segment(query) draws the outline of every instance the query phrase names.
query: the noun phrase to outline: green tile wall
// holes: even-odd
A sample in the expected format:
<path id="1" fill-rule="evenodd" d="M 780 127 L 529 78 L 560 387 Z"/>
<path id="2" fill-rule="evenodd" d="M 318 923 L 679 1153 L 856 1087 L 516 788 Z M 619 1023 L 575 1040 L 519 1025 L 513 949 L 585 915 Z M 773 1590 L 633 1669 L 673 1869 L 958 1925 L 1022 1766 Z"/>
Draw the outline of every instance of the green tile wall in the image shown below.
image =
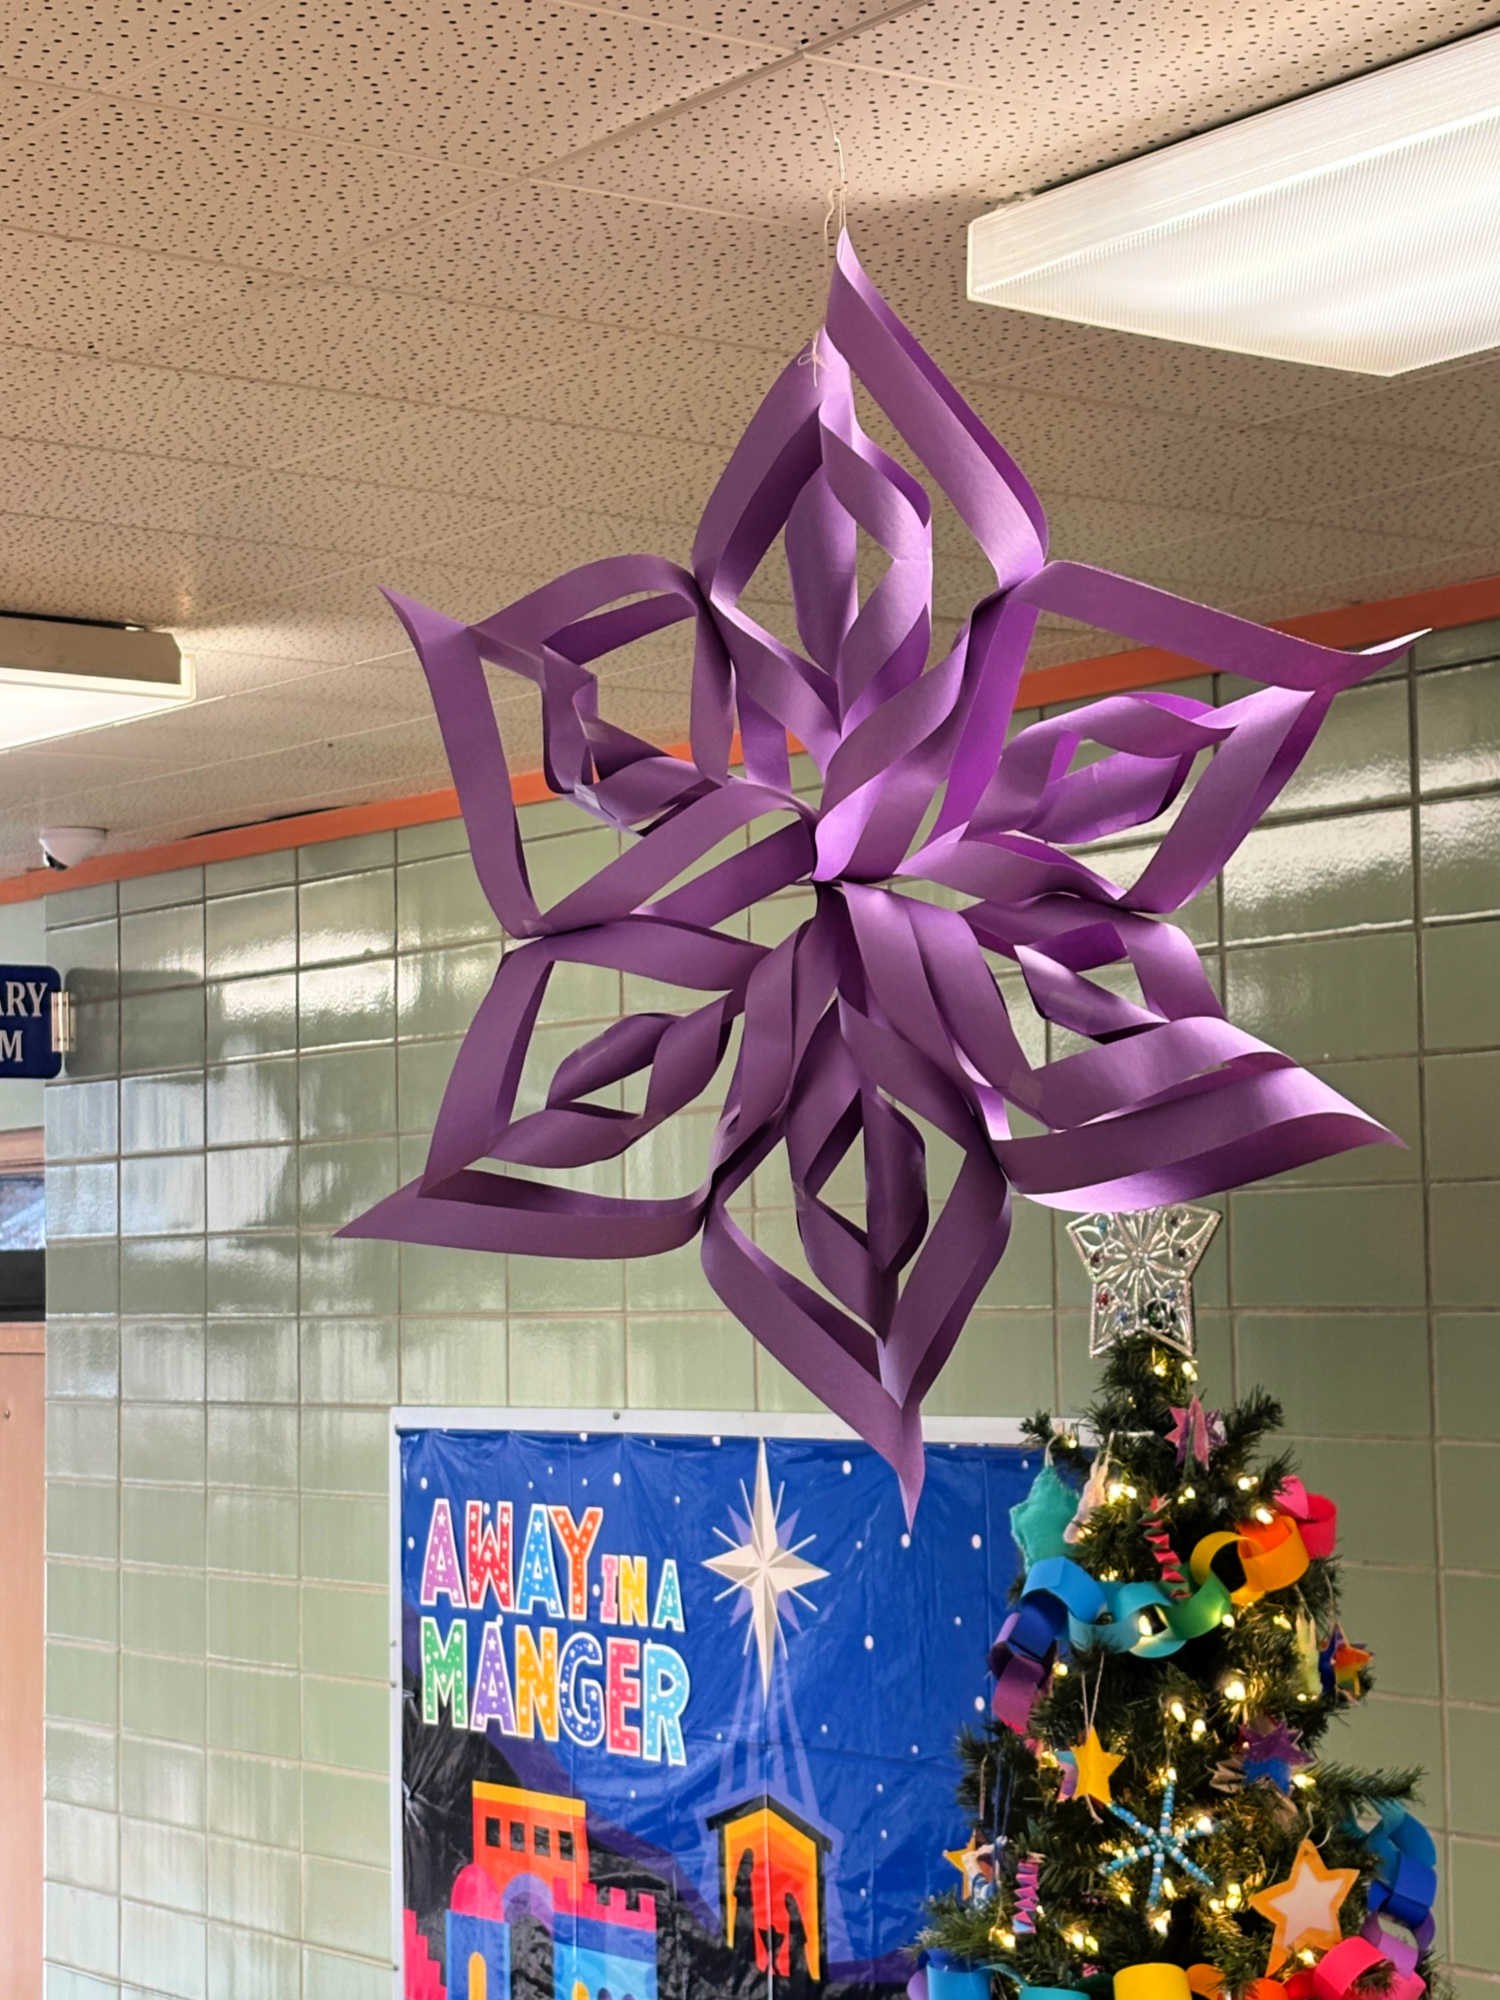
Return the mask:
<path id="1" fill-rule="evenodd" d="M 454 825 L 422 827 L 49 898 L 49 951 L 79 1000 L 80 1048 L 46 1098 L 49 1168 L 47 1927 L 50 2000 L 114 1993 L 210 2000 L 373 2000 L 390 1992 L 385 1839 L 385 1432 L 391 1402 L 807 1408 L 808 1397 L 719 1307 L 691 1252 L 618 1268 L 331 1241 L 333 1223 L 413 1170 L 464 1027 L 493 971 L 497 933 Z M 1263 1380 L 1282 1394 L 1306 1466 L 1344 1502 L 1349 1623 L 1382 1656 L 1383 1683 L 1351 1727 L 1349 1755 L 1430 1766 L 1425 1809 L 1448 1849 L 1446 1930 L 1463 2000 L 1494 1992 L 1500 1957 L 1493 1888 L 1500 1875 L 1500 1567 L 1486 1509 L 1500 1475 L 1500 919 L 1500 632 L 1426 641 L 1412 670 L 1347 697 L 1276 814 L 1186 918 L 1234 1013 L 1398 1127 L 1407 1150 L 1373 1149 L 1231 1197 L 1199 1287 L 1204 1383 L 1220 1396 Z M 1088 1395 L 1084 1286 L 1061 1223 L 1021 1203 L 1013 1248 L 932 1399 L 935 1410 L 1008 1414 Z M 548 805 L 528 809 L 538 894 L 561 895 L 615 851 L 614 837 Z M 602 1182 L 640 1195 L 692 1186 L 713 1094 Z M 619 978 L 587 969 L 554 982 L 540 1039 L 552 1056 L 624 1003 Z M 789 1189 L 773 1162 L 741 1206 L 768 1245 L 790 1235 Z M 1108 871 L 1129 877 L 1144 856 L 1139 843 L 1111 843 Z M 776 935 L 799 915 L 791 897 L 755 934 Z"/>

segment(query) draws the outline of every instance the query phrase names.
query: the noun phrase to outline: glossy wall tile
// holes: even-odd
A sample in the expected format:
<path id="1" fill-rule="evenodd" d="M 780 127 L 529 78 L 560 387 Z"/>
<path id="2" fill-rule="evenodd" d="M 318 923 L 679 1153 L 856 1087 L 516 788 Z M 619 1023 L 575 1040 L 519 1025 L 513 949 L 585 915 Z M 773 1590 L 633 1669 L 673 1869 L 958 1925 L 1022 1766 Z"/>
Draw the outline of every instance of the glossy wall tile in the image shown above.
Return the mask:
<path id="1" fill-rule="evenodd" d="M 493 975 L 502 943 L 457 825 L 445 822 L 50 897 L 49 948 L 78 1004 L 80 1047 L 46 1097 L 50 1245 L 47 1804 L 51 1999 L 364 2000 L 389 1993 L 386 1849 L 386 1440 L 391 1403 L 808 1409 L 812 1399 L 724 1313 L 691 1249 L 623 1267 L 333 1241 L 336 1223 L 416 1170 L 464 1029 Z M 1239 1022 L 1316 1067 L 1404 1139 L 1234 1195 L 1199 1282 L 1201 1367 L 1210 1396 L 1265 1382 L 1279 1392 L 1308 1469 L 1345 1503 L 1348 1615 L 1381 1652 L 1382 1689 L 1353 1725 L 1350 1756 L 1428 1763 L 1427 1810 L 1450 1839 L 1447 1922 L 1463 2000 L 1497 1993 L 1500 1757 L 1500 1576 L 1486 1526 L 1500 1467 L 1500 1009 L 1500 634 L 1424 640 L 1416 666 L 1342 699 L 1273 817 L 1184 918 Z M 1004 1415 L 1089 1397 L 1084 1275 L 1058 1221 L 1021 1202 L 1012 1247 L 932 1399 L 933 1410 Z M 539 1103 L 552 1061 L 623 1004 L 682 1004 L 678 990 L 575 967 L 555 978 L 522 1097 Z M 718 1091 L 596 1182 L 635 1195 L 679 1194 L 700 1178 Z M 537 896 L 555 901 L 617 851 L 617 838 L 550 804 L 528 809 Z M 796 1237 L 789 1183 L 773 1160 L 735 1204 L 757 1241 L 785 1247 Z M 1146 856 L 1140 840 L 1114 839 L 1095 860 L 1128 880 Z M 1017 981 L 1004 987 L 1033 1060 L 1044 1039 Z M 795 895 L 756 917 L 756 936 L 781 935 L 803 907 Z"/>

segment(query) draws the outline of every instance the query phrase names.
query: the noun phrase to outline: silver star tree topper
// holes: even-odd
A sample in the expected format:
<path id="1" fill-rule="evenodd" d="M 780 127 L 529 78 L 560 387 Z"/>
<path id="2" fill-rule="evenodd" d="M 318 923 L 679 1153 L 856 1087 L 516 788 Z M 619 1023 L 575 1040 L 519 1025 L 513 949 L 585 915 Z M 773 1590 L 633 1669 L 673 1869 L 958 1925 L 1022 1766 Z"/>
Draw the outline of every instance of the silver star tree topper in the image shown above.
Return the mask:
<path id="1" fill-rule="evenodd" d="M 1196 1349 L 1191 1277 L 1221 1218 L 1218 1210 L 1182 1203 L 1139 1211 L 1091 1215 L 1071 1222 L 1067 1228 L 1091 1281 L 1090 1354 L 1096 1358 L 1132 1332 L 1149 1333 L 1163 1345 L 1191 1358 Z"/>

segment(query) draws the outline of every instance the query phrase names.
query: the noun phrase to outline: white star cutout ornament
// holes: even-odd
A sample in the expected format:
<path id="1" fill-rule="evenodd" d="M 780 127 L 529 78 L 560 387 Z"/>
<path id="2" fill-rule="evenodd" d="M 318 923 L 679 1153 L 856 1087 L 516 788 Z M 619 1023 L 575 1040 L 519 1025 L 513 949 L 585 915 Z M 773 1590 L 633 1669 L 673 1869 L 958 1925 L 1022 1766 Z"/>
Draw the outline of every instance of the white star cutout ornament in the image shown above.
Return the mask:
<path id="1" fill-rule="evenodd" d="M 1163 1345 L 1191 1358 L 1196 1348 L 1191 1283 L 1193 1273 L 1221 1218 L 1217 1210 L 1180 1203 L 1146 1210 L 1084 1216 L 1066 1226 L 1091 1283 L 1090 1355 L 1097 1358 L 1133 1332 L 1147 1333 Z"/>
<path id="2" fill-rule="evenodd" d="M 718 1594 L 722 1598 L 742 1590 L 750 1601 L 746 1651 L 753 1640 L 757 1653 L 763 1694 L 768 1696 L 779 1644 L 785 1650 L 780 1598 L 788 1594 L 812 1609 L 804 1587 L 829 1575 L 799 1553 L 816 1538 L 808 1535 L 794 1546 L 785 1546 L 780 1539 L 779 1515 L 781 1495 L 772 1496 L 767 1464 L 765 1440 L 759 1442 L 753 1499 L 749 1495 L 749 1539 L 738 1544 L 721 1530 L 714 1530 L 727 1545 L 724 1554 L 706 1559 L 703 1565 L 725 1579 L 729 1588 Z"/>

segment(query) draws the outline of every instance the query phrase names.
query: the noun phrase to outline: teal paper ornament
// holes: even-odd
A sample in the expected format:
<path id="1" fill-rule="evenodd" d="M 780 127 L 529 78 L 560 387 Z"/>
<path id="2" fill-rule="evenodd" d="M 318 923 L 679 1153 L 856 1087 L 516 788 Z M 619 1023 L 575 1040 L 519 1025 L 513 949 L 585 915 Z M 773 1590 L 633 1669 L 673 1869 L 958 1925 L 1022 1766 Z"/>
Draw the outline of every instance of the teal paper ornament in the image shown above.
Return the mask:
<path id="1" fill-rule="evenodd" d="M 1070 1553 L 1064 1534 L 1077 1508 L 1077 1494 L 1047 1462 L 1038 1473 L 1025 1499 L 1010 1510 L 1011 1531 L 1028 1569 L 1038 1561 Z"/>

